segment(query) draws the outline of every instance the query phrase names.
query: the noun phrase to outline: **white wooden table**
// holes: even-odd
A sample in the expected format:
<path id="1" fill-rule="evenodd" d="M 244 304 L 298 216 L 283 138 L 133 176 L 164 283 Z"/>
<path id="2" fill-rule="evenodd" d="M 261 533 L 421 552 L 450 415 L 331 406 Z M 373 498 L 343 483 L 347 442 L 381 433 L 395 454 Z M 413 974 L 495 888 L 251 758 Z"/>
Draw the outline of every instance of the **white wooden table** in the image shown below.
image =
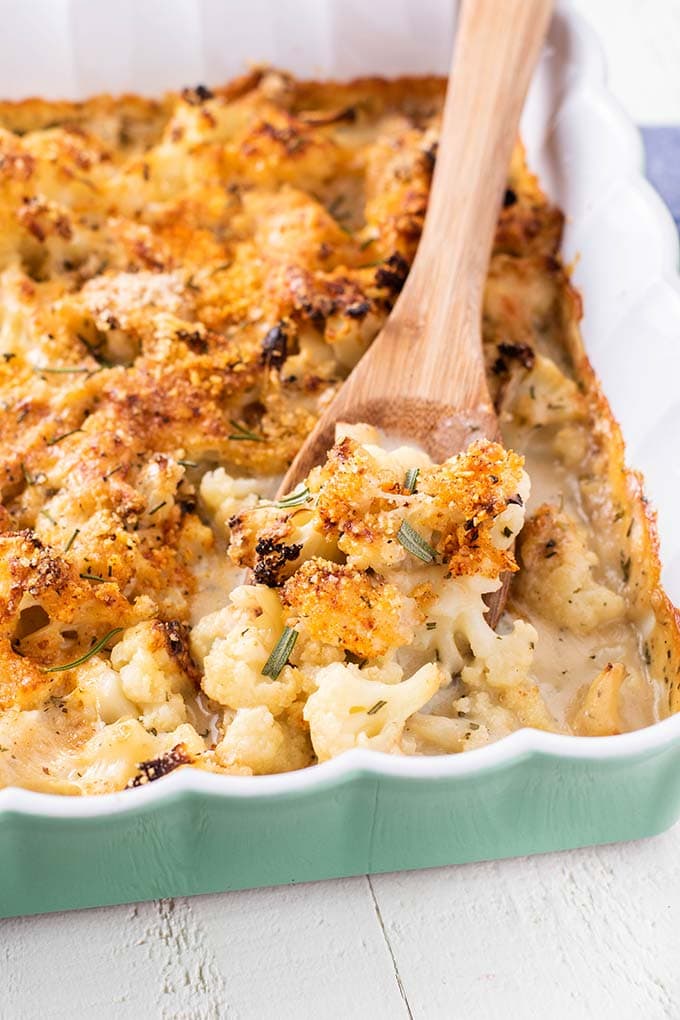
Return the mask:
<path id="1" fill-rule="evenodd" d="M 667 834 L 645 842 L 509 861 L 211 896 L 0 922 L 0 1016 L 3 1020 L 184 1018 L 191 1020 L 214 1018 L 347 1018 L 439 1020 L 563 1020 L 653 1020 L 680 1017 L 680 825 Z M 613 89 L 636 121 L 649 123 L 680 122 L 680 0 L 576 0 L 605 41 Z"/>

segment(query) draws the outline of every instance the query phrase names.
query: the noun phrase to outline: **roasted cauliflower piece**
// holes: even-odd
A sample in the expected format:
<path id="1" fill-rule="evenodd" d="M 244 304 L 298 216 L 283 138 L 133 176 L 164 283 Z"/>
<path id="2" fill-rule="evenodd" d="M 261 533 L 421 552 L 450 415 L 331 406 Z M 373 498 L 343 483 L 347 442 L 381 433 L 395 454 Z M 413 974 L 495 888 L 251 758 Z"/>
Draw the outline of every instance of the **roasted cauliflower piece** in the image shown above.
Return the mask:
<path id="1" fill-rule="evenodd" d="M 514 597 L 534 613 L 548 618 L 558 625 L 580 634 L 587 634 L 602 626 L 622 618 L 625 613 L 625 604 L 622 596 L 596 580 L 597 556 L 588 546 L 583 530 L 575 519 L 553 506 L 545 504 L 526 522 L 519 544 L 520 569 L 514 589 Z"/>
<path id="2" fill-rule="evenodd" d="M 520 457 L 494 443 L 480 441 L 440 466 L 432 465 L 424 453 L 404 446 L 388 452 L 374 428 L 357 425 L 338 427 L 338 440 L 325 461 L 288 498 L 243 509 L 230 520 L 230 556 L 237 566 L 250 568 L 257 583 L 235 591 L 230 612 L 217 614 L 223 638 L 204 620 L 193 634 L 197 656 L 204 656 L 204 691 L 236 715 L 224 739 L 226 749 L 239 737 L 243 708 L 268 710 L 256 718 L 271 736 L 273 755 L 282 740 L 274 718 L 301 701 L 313 751 L 319 761 L 360 745 L 397 753 L 415 753 L 428 724 L 408 726 L 413 713 L 437 720 L 442 707 L 451 713 L 463 693 L 489 704 L 508 730 L 523 724 L 550 726 L 550 716 L 530 675 L 537 632 L 528 622 L 505 620 L 503 632 L 495 633 L 486 620 L 485 595 L 498 589 L 501 572 L 517 570 L 512 546 L 522 527 L 529 484 Z M 464 739 L 462 727 L 450 718 L 431 727 L 453 729 Z M 259 769 L 230 750 L 225 762 Z M 495 738 L 495 726 L 479 732 L 476 743 Z M 480 729 L 472 719 L 469 733 Z M 272 680 L 272 657 L 277 669 Z"/>

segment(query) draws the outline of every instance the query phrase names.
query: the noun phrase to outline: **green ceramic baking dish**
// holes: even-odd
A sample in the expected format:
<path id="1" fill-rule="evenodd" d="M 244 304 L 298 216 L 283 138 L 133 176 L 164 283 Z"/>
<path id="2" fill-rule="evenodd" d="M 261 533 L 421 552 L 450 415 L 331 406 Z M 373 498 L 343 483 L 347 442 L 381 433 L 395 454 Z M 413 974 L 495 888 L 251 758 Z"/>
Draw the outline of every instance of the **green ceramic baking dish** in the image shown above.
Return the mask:
<path id="1" fill-rule="evenodd" d="M 0 916 L 30 913 L 511 856 L 642 837 L 662 831 L 680 817 L 680 717 L 673 717 L 646 729 L 617 737 L 579 738 L 522 730 L 491 746 L 456 756 L 406 759 L 358 750 L 298 773 L 253 778 L 225 777 L 185 768 L 147 786 L 114 794 L 73 799 L 11 789 L 0 791 Z M 669 215 L 642 177 L 640 139 L 607 94 L 597 44 L 574 13 L 559 5 L 521 126 L 531 162 L 551 196 L 566 211 L 565 259 L 580 255 L 574 278 L 585 300 L 584 339 L 627 439 L 630 462 L 644 471 L 652 500 L 658 505 L 666 588 L 677 600 L 680 594 L 680 529 L 673 513 L 673 489 L 662 459 L 671 426 L 680 441 L 680 407 L 675 380 L 680 379 L 680 294 L 677 275 L 677 239 Z M 82 38 L 89 46 L 82 91 L 136 89 L 134 53 L 145 54 L 144 86 L 149 86 L 149 68 L 173 77 L 151 82 L 155 91 L 199 76 L 208 82 L 229 78 L 252 56 L 266 58 L 300 74 L 321 72 L 341 78 L 368 72 L 388 74 L 444 71 L 449 50 L 451 12 L 448 3 L 428 2 L 419 5 L 417 33 L 409 23 L 414 9 L 405 1 L 375 0 L 369 5 L 343 0 L 322 5 L 299 0 L 271 6 L 274 31 L 268 52 L 252 53 L 252 39 L 262 39 L 245 0 L 233 0 L 228 24 L 208 5 L 168 4 L 164 38 L 142 36 L 154 26 L 140 24 L 126 64 L 118 49 L 115 69 L 103 49 L 99 63 L 95 52 L 114 32 L 119 45 L 123 35 L 111 5 L 82 5 Z M 60 83 L 25 80 L 26 92 L 59 92 L 75 55 L 69 47 L 48 64 Z M 644 335 L 646 378 L 659 380 L 648 392 L 640 387 L 634 351 Z M 0 68 L 11 66 L 12 24 L 6 24 L 0 46 Z M 23 63 L 42 74 L 38 51 Z M 201 53 L 190 48 L 201 37 Z M 16 79 L 6 89 L 16 96 Z M 0 69 L 0 95 L 6 86 Z"/>

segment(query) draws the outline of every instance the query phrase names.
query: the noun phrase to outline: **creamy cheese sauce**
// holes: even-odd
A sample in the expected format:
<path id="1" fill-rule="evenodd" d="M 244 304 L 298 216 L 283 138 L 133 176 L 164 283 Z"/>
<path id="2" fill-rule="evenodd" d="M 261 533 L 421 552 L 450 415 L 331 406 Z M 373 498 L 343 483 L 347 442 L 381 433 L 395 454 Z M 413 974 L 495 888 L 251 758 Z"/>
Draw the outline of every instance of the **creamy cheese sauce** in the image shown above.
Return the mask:
<path id="1" fill-rule="evenodd" d="M 579 635 L 552 623 L 521 604 L 517 609 L 537 630 L 538 638 L 533 667 L 546 701 L 558 721 L 564 725 L 583 686 L 611 661 L 625 662 L 628 674 L 622 685 L 619 699 L 622 720 L 627 730 L 634 730 L 660 719 L 662 688 L 652 680 L 642 654 L 642 638 L 638 621 L 630 619 L 603 626 L 587 635 Z M 555 430 L 547 426 L 529 429 L 506 420 L 501 428 L 506 444 L 524 455 L 526 469 L 531 479 L 531 495 L 527 505 L 529 515 L 544 503 L 558 504 L 586 528 L 590 544 L 601 556 L 594 574 L 599 581 L 622 591 L 619 563 L 609 564 L 583 506 L 576 472 L 566 467 L 556 455 L 552 446 Z"/>

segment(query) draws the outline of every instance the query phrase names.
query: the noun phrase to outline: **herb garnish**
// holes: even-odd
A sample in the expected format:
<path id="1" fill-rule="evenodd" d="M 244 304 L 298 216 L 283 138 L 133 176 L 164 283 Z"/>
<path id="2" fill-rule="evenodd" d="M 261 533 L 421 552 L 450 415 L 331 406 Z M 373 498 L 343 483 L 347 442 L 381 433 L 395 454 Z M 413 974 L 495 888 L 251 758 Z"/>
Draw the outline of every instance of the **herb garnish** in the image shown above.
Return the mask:
<path id="1" fill-rule="evenodd" d="M 424 562 L 428 563 L 436 561 L 436 551 L 426 541 L 408 522 L 404 520 L 401 525 L 397 533 L 396 537 L 400 544 L 409 552 Z"/>
<path id="2" fill-rule="evenodd" d="M 39 480 L 39 475 L 32 476 L 28 470 L 24 462 L 21 462 L 20 466 L 26 484 L 30 486 L 33 485 L 38 484 Z"/>
<path id="3" fill-rule="evenodd" d="M 75 668 L 87 661 L 101 650 L 111 638 L 123 631 L 123 627 L 118 627 L 112 629 L 89 650 L 83 655 L 77 659 L 69 663 L 63 665 L 46 668 L 44 671 L 49 673 L 67 671 Z"/>
<path id="4" fill-rule="evenodd" d="M 405 491 L 409 494 L 413 494 L 415 490 L 416 484 L 420 469 L 416 467 L 408 469 L 405 476 L 404 485 Z"/>
<path id="5" fill-rule="evenodd" d="M 181 466 L 189 468 L 195 468 L 199 466 L 199 462 L 194 461 L 190 460 L 182 459 L 176 462 Z"/>
<path id="6" fill-rule="evenodd" d="M 436 629 L 437 625 L 438 624 L 434 621 L 428 621 L 426 624 L 426 630 L 430 631 Z"/>
<path id="7" fill-rule="evenodd" d="M 367 715 L 371 716 L 375 714 L 388 704 L 385 700 L 379 700 L 369 709 L 367 711 Z"/>
<path id="8" fill-rule="evenodd" d="M 150 516 L 154 514 L 164 506 L 165 506 L 167 501 L 164 500 L 154 507 L 148 511 L 148 516 Z"/>
<path id="9" fill-rule="evenodd" d="M 45 445 L 50 446 L 56 445 L 64 439 L 72 435 L 83 431 L 83 428 L 75 428 L 67 432 L 57 436 L 47 441 Z"/>
<path id="10" fill-rule="evenodd" d="M 77 537 L 80 532 L 80 529 L 76 528 L 70 537 L 64 550 L 64 554 L 68 553 L 72 547 Z"/>
<path id="11" fill-rule="evenodd" d="M 312 497 L 308 487 L 302 483 L 296 490 L 276 501 L 276 506 L 282 509 L 288 509 L 303 505 Z"/>
<path id="12" fill-rule="evenodd" d="M 106 579 L 104 577 L 90 573 L 80 573 L 79 576 L 81 579 L 85 579 L 102 583 L 105 583 Z"/>
<path id="13" fill-rule="evenodd" d="M 249 430 L 241 423 L 231 418 L 229 422 L 237 431 L 234 433 L 228 435 L 228 440 L 243 441 L 266 442 L 264 437 Z"/>
<path id="14" fill-rule="evenodd" d="M 276 680 L 284 667 L 287 663 L 292 652 L 298 637 L 298 633 L 295 629 L 286 626 L 283 631 L 281 636 L 268 658 L 262 669 L 261 674 L 270 678 Z"/>

